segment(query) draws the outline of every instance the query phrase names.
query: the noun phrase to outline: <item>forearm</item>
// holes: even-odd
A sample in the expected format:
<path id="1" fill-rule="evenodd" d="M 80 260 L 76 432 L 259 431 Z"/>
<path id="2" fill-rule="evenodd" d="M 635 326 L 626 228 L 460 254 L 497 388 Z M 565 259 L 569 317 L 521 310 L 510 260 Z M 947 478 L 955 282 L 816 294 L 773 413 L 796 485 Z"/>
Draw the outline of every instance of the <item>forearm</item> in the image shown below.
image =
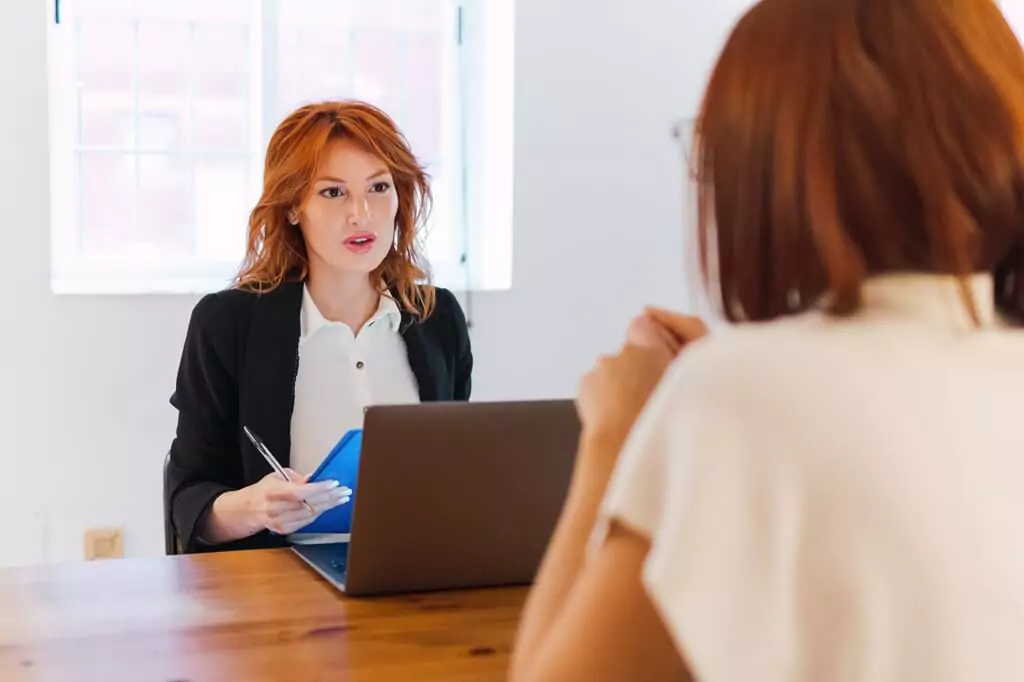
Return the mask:
<path id="1" fill-rule="evenodd" d="M 588 541 L 593 531 L 615 457 L 617 445 L 586 437 L 581 443 L 577 458 L 577 464 L 568 498 L 524 609 L 512 661 L 512 680 L 518 679 L 515 671 L 521 667 L 521 661 L 531 660 L 544 641 L 567 600 L 584 565 Z"/>
<path id="2" fill-rule="evenodd" d="M 209 545 L 218 545 L 249 537 L 264 529 L 257 523 L 257 516 L 251 508 L 250 497 L 246 489 L 222 493 L 214 502 L 201 527 L 199 536 L 202 542 Z"/>

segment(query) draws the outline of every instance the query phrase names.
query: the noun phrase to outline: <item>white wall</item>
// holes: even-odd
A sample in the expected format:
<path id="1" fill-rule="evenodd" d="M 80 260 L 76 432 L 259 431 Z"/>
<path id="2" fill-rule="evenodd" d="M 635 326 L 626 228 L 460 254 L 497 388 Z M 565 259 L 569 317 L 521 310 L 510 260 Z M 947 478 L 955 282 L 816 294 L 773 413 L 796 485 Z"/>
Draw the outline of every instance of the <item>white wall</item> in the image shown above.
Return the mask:
<path id="1" fill-rule="evenodd" d="M 685 305 L 681 166 L 668 133 L 673 120 L 692 115 L 709 65 L 727 29 L 747 0 L 639 0 L 518 0 L 516 39 L 516 168 L 514 290 L 473 296 L 477 399 L 570 396 L 580 375 L 598 353 L 616 347 L 628 318 L 646 302 Z M 126 551 L 130 556 L 162 553 L 160 464 L 174 430 L 175 414 L 168 404 L 186 323 L 196 297 L 55 297 L 49 291 L 49 247 L 45 17 L 48 0 L 20 0 L 4 4 L 0 26 L 0 149 L 0 214 L 3 218 L 0 289 L 2 387 L 0 395 L 0 564 L 81 559 L 83 529 L 106 524 L 126 526 Z"/>

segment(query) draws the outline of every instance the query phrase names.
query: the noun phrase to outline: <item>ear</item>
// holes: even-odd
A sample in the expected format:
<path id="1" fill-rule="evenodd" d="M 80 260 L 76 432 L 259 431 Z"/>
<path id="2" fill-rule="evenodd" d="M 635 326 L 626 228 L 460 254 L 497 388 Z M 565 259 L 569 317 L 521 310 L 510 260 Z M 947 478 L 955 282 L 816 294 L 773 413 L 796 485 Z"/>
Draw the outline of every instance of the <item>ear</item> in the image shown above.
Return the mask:
<path id="1" fill-rule="evenodd" d="M 295 226 L 299 224 L 298 212 L 295 208 L 289 211 L 287 218 L 290 225 Z"/>

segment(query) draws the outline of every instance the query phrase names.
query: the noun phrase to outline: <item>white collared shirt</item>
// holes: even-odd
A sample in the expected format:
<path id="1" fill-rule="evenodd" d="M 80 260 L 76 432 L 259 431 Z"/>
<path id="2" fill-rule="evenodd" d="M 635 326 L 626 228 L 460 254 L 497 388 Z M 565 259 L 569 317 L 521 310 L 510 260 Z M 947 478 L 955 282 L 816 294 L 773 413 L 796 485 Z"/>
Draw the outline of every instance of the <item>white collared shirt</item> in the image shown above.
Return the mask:
<path id="1" fill-rule="evenodd" d="M 304 286 L 301 310 L 298 371 L 295 384 L 295 401 L 291 422 L 291 468 L 302 474 L 312 473 L 328 453 L 348 430 L 363 427 L 363 409 L 369 405 L 419 403 L 418 384 L 408 362 L 406 346 L 400 332 L 401 313 L 396 302 L 385 294 L 381 296 L 377 311 L 356 335 L 347 324 L 326 320 Z"/>
<path id="2" fill-rule="evenodd" d="M 893 275 L 865 283 L 862 312 L 845 319 L 814 312 L 792 319 L 722 330 L 684 351 L 653 395 L 624 449 L 605 501 L 595 546 L 613 518 L 652 541 L 642 574 L 646 590 L 695 677 L 706 682 L 756 679 L 765 682 L 1017 681 L 1024 678 L 1024 334 L 1006 327 L 994 314 L 992 278 L 980 275 L 971 281 L 982 329 L 973 328 L 952 278 Z"/>

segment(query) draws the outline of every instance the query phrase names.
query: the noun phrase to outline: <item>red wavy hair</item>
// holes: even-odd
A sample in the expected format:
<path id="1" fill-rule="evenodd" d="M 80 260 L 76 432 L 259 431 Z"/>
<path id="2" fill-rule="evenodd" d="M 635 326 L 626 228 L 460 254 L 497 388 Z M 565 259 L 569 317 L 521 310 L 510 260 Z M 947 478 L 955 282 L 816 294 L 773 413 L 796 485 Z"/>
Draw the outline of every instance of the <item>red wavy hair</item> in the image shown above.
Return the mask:
<path id="1" fill-rule="evenodd" d="M 429 283 L 429 269 L 421 253 L 420 231 L 429 214 L 432 198 L 427 174 L 412 152 L 407 140 L 390 117 L 380 109 L 360 101 L 326 101 L 301 107 L 285 118 L 273 134 L 266 153 L 262 194 L 249 219 L 246 254 L 234 283 L 236 287 L 263 293 L 272 291 L 286 281 L 303 280 L 308 276 L 309 263 L 305 242 L 300 230 L 289 223 L 289 212 L 308 201 L 316 171 L 330 142 L 343 139 L 380 158 L 392 173 L 398 197 L 395 244 L 374 273 L 406 310 L 425 319 L 434 308 L 435 294 Z"/>
<path id="2" fill-rule="evenodd" d="M 712 271 L 725 316 L 734 321 L 762 321 L 805 311 L 827 295 L 835 314 L 851 313 L 859 309 L 861 282 L 872 274 L 922 272 L 965 277 L 973 272 L 996 272 L 1001 312 L 1024 321 L 1024 49 L 993 0 L 861 0 L 853 1 L 761 0 L 736 25 L 713 71 L 697 121 L 695 142 L 700 245 L 705 281 Z M 964 284 L 960 288 L 972 314 L 977 312 Z"/>

